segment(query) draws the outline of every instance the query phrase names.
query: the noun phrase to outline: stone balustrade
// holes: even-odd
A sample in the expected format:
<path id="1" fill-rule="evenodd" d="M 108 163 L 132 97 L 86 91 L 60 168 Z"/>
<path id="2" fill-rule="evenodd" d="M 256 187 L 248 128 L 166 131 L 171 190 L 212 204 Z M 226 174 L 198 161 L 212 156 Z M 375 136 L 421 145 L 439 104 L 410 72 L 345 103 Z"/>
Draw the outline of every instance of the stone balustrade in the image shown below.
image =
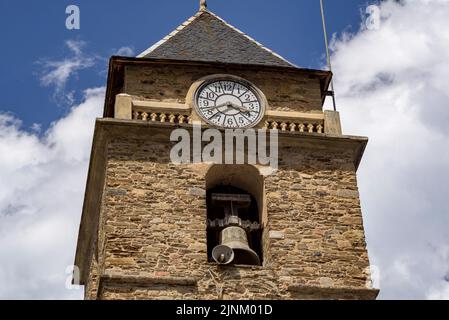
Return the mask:
<path id="1" fill-rule="evenodd" d="M 274 130 L 279 130 L 283 132 L 292 132 L 311 133 L 315 133 L 324 134 L 324 124 L 319 123 L 297 122 L 265 121 L 264 126 L 265 129 Z"/>
<path id="2" fill-rule="evenodd" d="M 178 124 L 190 124 L 199 119 L 195 114 L 194 110 L 189 106 L 184 104 L 153 101 L 148 101 L 134 100 L 129 96 L 123 95 L 119 95 L 116 107 L 116 117 L 120 119 L 130 119 L 139 121 Z M 340 121 L 338 112 L 327 111 L 311 113 L 287 112 L 268 110 L 263 121 L 259 127 L 269 130 L 278 130 L 282 132 L 336 135 L 342 135 Z"/>
<path id="3" fill-rule="evenodd" d="M 264 123 L 264 128 L 270 130 L 278 130 L 284 132 L 291 132 L 312 133 L 325 134 L 325 118 L 324 113 L 316 113 L 310 114 L 304 113 L 290 112 L 268 111 Z"/>
<path id="4" fill-rule="evenodd" d="M 153 122 L 167 123 L 178 124 L 192 124 L 192 117 L 186 114 L 174 113 L 168 113 L 152 112 L 150 113 L 146 111 L 142 111 L 135 110 L 133 113 L 133 120 L 139 120 Z"/>
<path id="5" fill-rule="evenodd" d="M 183 104 L 169 103 L 156 102 L 148 101 L 140 101 L 132 100 L 132 120 L 138 120 L 152 122 L 168 123 L 175 124 L 191 124 L 193 120 L 191 116 L 191 109 Z"/>

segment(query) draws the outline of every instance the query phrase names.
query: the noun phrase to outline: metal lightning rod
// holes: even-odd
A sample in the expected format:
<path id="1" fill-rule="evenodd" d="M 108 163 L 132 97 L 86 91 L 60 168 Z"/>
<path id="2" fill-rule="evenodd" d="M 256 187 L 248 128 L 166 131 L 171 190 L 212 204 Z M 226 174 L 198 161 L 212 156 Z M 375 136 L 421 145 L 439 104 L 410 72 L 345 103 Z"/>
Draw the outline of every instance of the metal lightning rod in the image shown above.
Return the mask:
<path id="1" fill-rule="evenodd" d="M 330 54 L 328 40 L 326 22 L 324 9 L 323 0 L 320 0 L 320 3 L 322 20 L 324 35 L 326 51 L 328 68 L 332 73 L 332 68 Z M 337 107 L 334 88 L 333 80 L 332 78 L 330 85 L 331 90 L 330 94 L 332 97 L 334 111 L 337 111 Z"/>

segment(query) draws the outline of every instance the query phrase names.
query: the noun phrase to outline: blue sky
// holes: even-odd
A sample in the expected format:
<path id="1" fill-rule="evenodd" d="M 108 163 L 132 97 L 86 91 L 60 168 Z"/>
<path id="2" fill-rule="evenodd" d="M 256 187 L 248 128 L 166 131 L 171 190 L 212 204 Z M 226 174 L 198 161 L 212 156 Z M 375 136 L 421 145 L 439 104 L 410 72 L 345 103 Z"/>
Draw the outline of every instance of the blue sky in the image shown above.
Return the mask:
<path id="1" fill-rule="evenodd" d="M 39 80 L 43 70 L 43 61 L 61 59 L 69 53 L 65 44 L 66 40 L 86 41 L 84 50 L 86 54 L 97 56 L 95 66 L 78 71 L 77 76 L 70 79 L 65 90 L 74 92 L 76 101 L 80 101 L 82 89 L 105 85 L 108 58 L 122 47 L 132 47 L 136 55 L 162 38 L 192 15 L 198 8 L 199 0 L 176 0 L 166 1 L 132 0 L 124 2 L 115 0 L 41 1 L 24 1 L 2 0 L 0 4 L 2 15 L 0 22 L 0 36 L 3 42 L 0 66 L 0 84 L 4 91 L 3 102 L 0 106 L 0 111 L 9 112 L 23 121 L 25 129 L 31 127 L 33 123 L 41 124 L 44 130 L 52 122 L 64 116 L 70 110 L 66 104 L 53 97 L 54 88 L 50 86 L 44 87 Z M 303 0 L 299 1 L 283 0 L 272 1 L 238 0 L 208 0 L 209 8 L 227 21 L 299 66 L 318 68 L 322 65 L 324 49 L 319 6 L 319 0 Z M 326 1 L 329 32 L 356 31 L 360 24 L 361 9 L 368 2 L 364 0 L 346 0 L 342 1 Z M 71 4 L 79 5 L 81 13 L 81 30 L 66 30 L 65 25 L 65 8 Z"/>

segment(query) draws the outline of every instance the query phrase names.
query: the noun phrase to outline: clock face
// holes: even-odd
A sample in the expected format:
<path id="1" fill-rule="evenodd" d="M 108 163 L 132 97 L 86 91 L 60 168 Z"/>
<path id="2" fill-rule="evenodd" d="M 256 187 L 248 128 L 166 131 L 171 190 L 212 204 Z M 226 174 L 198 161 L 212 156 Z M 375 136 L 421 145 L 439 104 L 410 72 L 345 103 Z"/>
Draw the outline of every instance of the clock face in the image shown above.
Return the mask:
<path id="1" fill-rule="evenodd" d="M 196 95 L 196 108 L 199 115 L 208 123 L 215 126 L 232 129 L 243 128 L 250 128 L 255 126 L 261 121 L 265 111 L 265 106 L 256 89 L 250 85 L 239 81 L 229 80 L 217 80 L 207 83 L 200 87 Z"/>

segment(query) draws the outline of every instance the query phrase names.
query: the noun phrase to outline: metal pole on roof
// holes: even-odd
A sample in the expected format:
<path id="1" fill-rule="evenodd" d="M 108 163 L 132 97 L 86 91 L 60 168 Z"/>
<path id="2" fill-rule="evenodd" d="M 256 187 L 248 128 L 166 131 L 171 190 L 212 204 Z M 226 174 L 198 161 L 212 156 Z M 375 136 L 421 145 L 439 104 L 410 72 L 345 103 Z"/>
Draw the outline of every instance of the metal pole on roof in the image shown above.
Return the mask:
<path id="1" fill-rule="evenodd" d="M 330 55 L 328 39 L 326 23 L 324 8 L 323 0 L 320 0 L 320 3 L 322 20 L 324 35 L 326 51 L 327 59 L 327 64 L 329 69 L 332 73 L 332 68 Z M 330 89 L 332 89 L 328 93 L 332 98 L 333 103 L 334 111 L 337 111 L 337 107 L 335 94 L 333 80 L 332 78 L 330 85 Z"/>

